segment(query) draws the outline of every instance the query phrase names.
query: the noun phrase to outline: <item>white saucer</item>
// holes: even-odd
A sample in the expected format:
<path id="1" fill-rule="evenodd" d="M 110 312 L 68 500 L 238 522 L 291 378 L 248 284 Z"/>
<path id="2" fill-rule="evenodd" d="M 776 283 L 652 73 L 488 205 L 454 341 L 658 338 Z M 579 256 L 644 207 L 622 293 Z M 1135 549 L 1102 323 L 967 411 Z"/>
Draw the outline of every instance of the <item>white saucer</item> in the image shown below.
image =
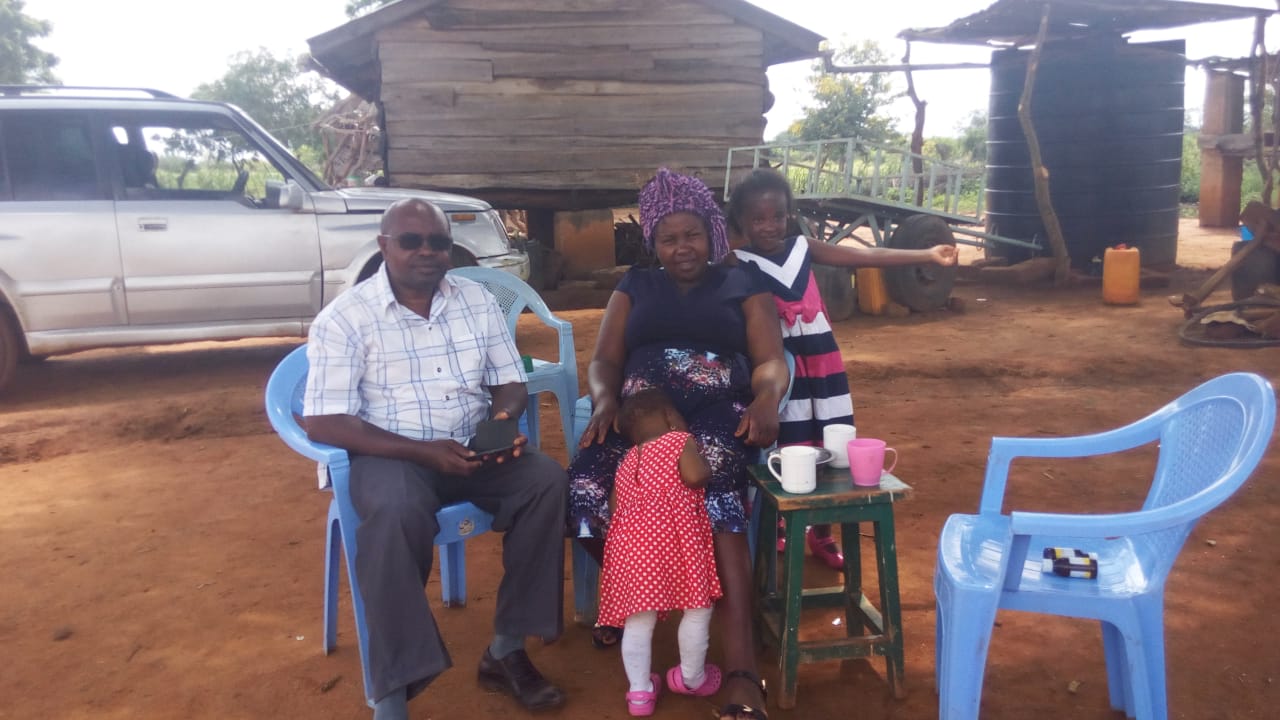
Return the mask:
<path id="1" fill-rule="evenodd" d="M 818 453 L 815 463 L 819 465 L 829 462 L 833 459 L 833 452 L 824 448 L 816 448 Z"/>

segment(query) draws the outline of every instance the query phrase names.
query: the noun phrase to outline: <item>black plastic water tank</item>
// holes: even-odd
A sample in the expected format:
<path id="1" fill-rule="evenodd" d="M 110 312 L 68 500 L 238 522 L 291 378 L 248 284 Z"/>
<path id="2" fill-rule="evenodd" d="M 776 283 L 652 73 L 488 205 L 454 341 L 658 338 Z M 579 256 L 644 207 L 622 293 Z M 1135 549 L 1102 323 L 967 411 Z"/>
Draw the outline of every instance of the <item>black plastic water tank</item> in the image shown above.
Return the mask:
<path id="1" fill-rule="evenodd" d="M 1032 117 L 1050 179 L 1051 198 L 1074 266 L 1081 267 L 1108 247 L 1123 243 L 1141 249 L 1143 265 L 1172 264 L 1176 258 L 1184 116 L 1185 44 L 1181 41 L 1131 46 L 1119 38 L 1098 38 L 1050 43 L 1043 49 L 1032 97 Z M 993 53 L 987 151 L 987 231 L 1019 240 L 1037 238 L 1047 248 L 1048 242 L 1035 198 L 1029 150 L 1017 116 L 1029 55 L 1028 51 L 1004 50 Z M 999 244 L 990 253 L 1016 261 L 1029 257 L 1027 251 Z"/>

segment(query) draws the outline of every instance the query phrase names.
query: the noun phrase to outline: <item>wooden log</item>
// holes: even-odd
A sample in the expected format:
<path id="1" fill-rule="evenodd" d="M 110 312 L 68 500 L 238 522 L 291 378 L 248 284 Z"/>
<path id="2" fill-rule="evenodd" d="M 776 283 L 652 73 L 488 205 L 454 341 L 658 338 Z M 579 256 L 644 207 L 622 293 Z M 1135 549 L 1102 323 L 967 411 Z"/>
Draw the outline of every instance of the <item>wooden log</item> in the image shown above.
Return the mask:
<path id="1" fill-rule="evenodd" d="M 704 4 L 693 0 L 672 0 L 659 4 L 655 13 L 653 0 L 544 0 L 538 4 L 539 9 L 578 13 L 595 12 L 636 13 L 649 10 L 651 14 L 670 13 L 684 16 L 711 15 L 716 14 Z M 490 11 L 528 11 L 530 7 L 528 0 L 451 0 L 448 5 L 461 10 Z"/>
<path id="2" fill-rule="evenodd" d="M 1038 257 L 1026 260 L 1006 267 L 996 266 L 985 266 L 980 269 L 978 276 L 984 282 L 1009 284 L 1028 285 L 1035 284 L 1054 277 L 1056 272 L 1057 262 L 1055 258 Z"/>
<path id="3" fill-rule="evenodd" d="M 406 170 L 402 172 L 392 165 L 392 181 L 399 186 L 448 188 L 464 190 L 481 189 L 514 189 L 558 191 L 568 195 L 574 192 L 600 190 L 632 190 L 637 192 L 644 182 L 651 178 L 658 167 L 665 165 L 712 180 L 723 175 L 722 163 L 700 167 L 681 164 L 674 158 L 664 163 L 657 163 L 647 168 L 621 169 L 602 171 L 562 171 L 475 173 L 432 173 Z"/>
<path id="4" fill-rule="evenodd" d="M 492 61 L 495 76 L 525 78 L 535 77 L 544 78 L 572 78 L 591 77 L 608 78 L 619 77 L 628 71 L 652 71 L 655 67 L 655 59 L 648 54 L 625 51 L 621 52 L 595 52 L 578 56 L 570 56 L 548 53 L 506 53 Z"/>
<path id="5" fill-rule="evenodd" d="M 550 93 L 534 96 L 474 96 L 458 93 L 450 105 L 442 105 L 438 99 L 423 101 L 404 100 L 383 102 L 387 118 L 397 117 L 418 118 L 425 123 L 437 118 L 469 118 L 506 117 L 513 124 L 532 118 L 568 118 L 583 113 L 621 117 L 701 117 L 711 121 L 726 117 L 754 116 L 760 114 L 759 97 L 742 94 L 709 94 L 701 104 L 682 97 L 655 97 L 609 96 L 586 98 L 581 96 Z"/>
<path id="6" fill-rule="evenodd" d="M 384 62 L 382 66 L 382 81 L 384 85 L 403 82 L 466 83 L 488 83 L 493 81 L 495 72 L 495 62 L 488 60 L 469 60 L 439 59 L 428 63 L 410 62 L 401 60 Z"/>
<path id="7" fill-rule="evenodd" d="M 462 93 L 473 96 L 496 95 L 502 96 L 559 94 L 589 97 L 610 96 L 667 97 L 683 96 L 692 102 L 711 94 L 745 94 L 761 96 L 761 88 L 755 83 L 716 82 L 696 83 L 643 83 L 612 80 L 550 80 L 531 78 L 495 78 L 491 83 L 469 84 L 462 88 Z M 425 79 L 417 81 L 397 83 L 383 87 L 381 100 L 404 100 L 419 96 L 426 97 L 441 90 L 448 90 L 456 95 L 459 88 L 458 83 L 439 83 Z"/>
<path id="8" fill-rule="evenodd" d="M 386 128 L 389 137 L 421 136 L 425 138 L 506 136 L 518 139 L 531 138 L 568 138 L 579 136 L 648 137 L 656 133 L 690 139 L 738 138 L 733 147 L 759 144 L 766 122 L 760 115 L 744 115 L 735 118 L 698 116 L 671 116 L 663 118 L 660 128 L 656 128 L 653 117 L 614 117 L 583 114 L 567 117 L 519 118 L 515 120 L 509 117 L 465 118 L 435 117 L 426 125 L 420 117 L 408 114 L 388 113 Z"/>
<path id="9" fill-rule="evenodd" d="M 526 47 L 513 47 L 508 44 L 499 50 L 484 43 L 443 41 L 425 43 L 417 41 L 382 41 L 378 47 L 378 56 L 384 63 L 388 60 L 407 60 L 423 62 L 441 58 L 482 60 L 503 59 L 531 54 L 537 54 L 568 58 L 578 62 L 596 52 L 633 52 L 624 44 L 601 46 L 564 48 L 557 50 L 541 45 Z M 764 67 L 762 48 L 746 44 L 724 45 L 713 43 L 697 43 L 686 46 L 648 49 L 645 54 L 655 58 L 730 61 L 737 63 L 753 62 L 760 67 Z"/>
<path id="10" fill-rule="evenodd" d="M 743 137 L 708 137 L 692 140 L 688 137 L 666 136 L 593 136 L 569 134 L 564 136 L 516 137 L 506 135 L 478 136 L 463 135 L 447 136 L 405 135 L 388 135 L 388 148 L 395 150 L 432 150 L 445 146 L 459 152 L 493 152 L 542 150 L 549 151 L 581 150 L 592 151 L 619 149 L 629 150 L 663 148 L 671 151 L 704 150 L 710 147 L 726 149 L 742 141 Z"/>
<path id="11" fill-rule="evenodd" d="M 711 31 L 731 25 L 735 22 L 729 16 L 703 12 L 674 13 L 665 7 L 659 12 L 640 10 L 616 10 L 567 11 L 528 9 L 470 9 L 442 6 L 425 12 L 425 16 L 434 28 L 443 30 L 487 28 L 496 29 L 524 28 L 539 29 L 569 26 L 625 26 L 641 29 L 648 25 L 670 24 L 677 20 L 685 24 L 705 26 Z"/>
<path id="12" fill-rule="evenodd" d="M 543 28 L 485 28 L 440 30 L 418 23 L 410 23 L 380 31 L 377 36 L 379 41 L 403 41 L 419 43 L 449 42 L 481 44 L 485 47 L 499 51 L 511 48 L 543 48 L 550 51 L 586 47 L 626 47 L 637 51 L 662 48 L 682 48 L 701 43 L 712 43 L 720 46 L 751 45 L 760 46 L 763 42 L 763 33 L 759 29 L 738 24 L 710 31 L 706 26 L 683 24 L 670 20 L 667 24 L 647 26 L 644 32 L 638 33 L 625 25 L 599 26 L 584 25 Z"/>
<path id="13" fill-rule="evenodd" d="M 452 174 L 517 172 L 536 172 L 542 170 L 583 171 L 657 167 L 670 161 L 680 165 L 712 166 L 724 162 L 725 148 L 683 149 L 675 150 L 664 148 L 566 150 L 505 150 L 501 152 L 479 152 L 461 153 L 453 148 L 443 147 L 432 150 L 410 150 L 391 147 L 388 151 L 388 166 L 411 171 Z"/>

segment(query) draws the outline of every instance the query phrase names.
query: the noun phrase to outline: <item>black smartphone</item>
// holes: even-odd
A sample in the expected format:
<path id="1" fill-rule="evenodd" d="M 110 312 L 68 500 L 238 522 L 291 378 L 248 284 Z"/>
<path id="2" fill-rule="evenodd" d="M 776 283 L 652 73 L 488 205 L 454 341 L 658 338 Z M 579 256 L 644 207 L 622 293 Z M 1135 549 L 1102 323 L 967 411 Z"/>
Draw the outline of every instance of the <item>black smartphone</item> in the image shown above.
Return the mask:
<path id="1" fill-rule="evenodd" d="M 483 456 L 492 456 L 512 449 L 518 433 L 518 422 L 515 418 L 501 420 L 484 420 L 477 425 L 476 433 L 471 442 L 471 449 Z"/>

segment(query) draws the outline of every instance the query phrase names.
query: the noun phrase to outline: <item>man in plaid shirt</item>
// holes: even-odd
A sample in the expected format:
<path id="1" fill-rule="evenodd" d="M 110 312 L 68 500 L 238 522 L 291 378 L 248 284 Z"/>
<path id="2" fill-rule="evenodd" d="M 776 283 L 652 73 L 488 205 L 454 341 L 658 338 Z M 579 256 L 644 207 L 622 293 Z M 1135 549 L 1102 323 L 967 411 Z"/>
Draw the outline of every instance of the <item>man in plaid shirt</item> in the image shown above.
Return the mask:
<path id="1" fill-rule="evenodd" d="M 479 283 L 449 275 L 452 240 L 447 216 L 425 200 L 407 198 L 392 205 L 383 216 L 378 241 L 385 263 L 375 275 L 339 296 L 316 317 L 309 336 L 305 423 L 310 439 L 349 450 L 352 501 L 360 518 L 355 564 L 364 601 L 376 720 L 407 718 L 407 702 L 452 664 L 423 592 L 432 562 L 437 510 L 445 504 L 468 500 L 493 515 L 492 529 L 505 532 L 503 547 L 504 576 L 498 589 L 494 636 L 479 665 L 480 683 L 513 695 L 527 710 L 540 710 L 564 704 L 565 693 L 542 676 L 523 649 L 526 636 L 557 637 L 562 633 L 564 516 L 568 483 L 563 468 L 518 437 L 514 448 L 494 458 L 482 459 L 466 446 L 481 420 L 518 418 L 527 406 L 526 376 L 504 318 L 493 297 Z"/>

